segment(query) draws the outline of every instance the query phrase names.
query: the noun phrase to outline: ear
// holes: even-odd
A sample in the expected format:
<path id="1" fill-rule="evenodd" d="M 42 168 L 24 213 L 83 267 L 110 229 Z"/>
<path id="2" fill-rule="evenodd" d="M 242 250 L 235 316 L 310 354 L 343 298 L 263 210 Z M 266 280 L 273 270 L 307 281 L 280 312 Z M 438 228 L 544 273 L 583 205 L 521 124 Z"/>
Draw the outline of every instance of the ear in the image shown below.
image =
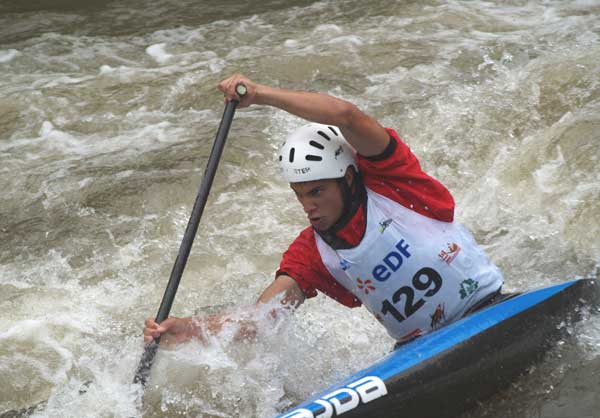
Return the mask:
<path id="1" fill-rule="evenodd" d="M 355 172 L 352 166 L 349 166 L 346 170 L 344 177 L 346 182 L 350 188 L 353 185 L 355 176 Z"/>

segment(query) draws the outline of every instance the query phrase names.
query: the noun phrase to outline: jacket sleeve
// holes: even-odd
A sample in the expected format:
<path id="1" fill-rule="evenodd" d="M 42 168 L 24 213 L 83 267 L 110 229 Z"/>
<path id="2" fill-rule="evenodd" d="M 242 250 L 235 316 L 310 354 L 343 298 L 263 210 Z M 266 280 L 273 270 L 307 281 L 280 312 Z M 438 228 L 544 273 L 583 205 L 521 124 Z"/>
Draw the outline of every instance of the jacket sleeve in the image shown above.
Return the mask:
<path id="1" fill-rule="evenodd" d="M 302 231 L 299 236 L 295 239 L 283 255 L 279 268 L 276 273 L 276 277 L 284 274 L 294 279 L 302 290 L 306 298 L 311 298 L 316 296 L 319 291 L 348 307 L 356 307 L 361 306 L 361 302 L 350 292 L 338 283 L 328 271 L 322 261 L 319 252 L 317 248 L 313 230 L 309 227 Z"/>

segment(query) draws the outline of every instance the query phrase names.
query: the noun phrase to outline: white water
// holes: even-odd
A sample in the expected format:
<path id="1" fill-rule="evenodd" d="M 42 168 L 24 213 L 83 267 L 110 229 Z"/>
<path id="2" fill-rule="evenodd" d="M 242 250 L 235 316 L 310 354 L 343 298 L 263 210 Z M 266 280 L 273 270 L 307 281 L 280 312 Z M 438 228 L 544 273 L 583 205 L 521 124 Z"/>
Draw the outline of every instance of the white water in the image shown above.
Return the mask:
<path id="1" fill-rule="evenodd" d="M 230 332 L 215 338 L 208 348 L 189 343 L 172 352 L 160 352 L 142 407 L 138 389 L 130 384 L 142 349 L 140 333 L 144 318 L 156 314 L 224 106 L 215 84 L 233 71 L 241 71 L 263 83 L 328 92 L 349 100 L 399 132 L 429 172 L 449 187 L 457 202 L 457 214 L 505 272 L 507 289 L 523 289 L 596 274 L 600 257 L 600 167 L 600 2 L 436 2 L 416 3 L 336 1 L 286 3 L 274 1 L 252 8 L 239 1 L 218 6 L 174 0 L 163 4 L 132 0 L 84 7 L 68 4 L 49 11 L 27 11 L 16 4 L 0 5 L 0 253 L 0 412 L 50 400 L 35 417 L 132 417 L 146 409 L 145 416 L 267 417 L 382 356 L 393 344 L 367 312 L 346 309 L 322 296 L 305 304 L 294 317 L 265 332 L 259 341 L 241 345 L 231 341 Z M 304 224 L 303 213 L 278 175 L 274 156 L 283 136 L 303 122 L 273 109 L 253 108 L 238 112 L 174 307 L 173 315 L 203 314 L 206 306 L 251 304 L 272 278 L 282 252 Z M 575 416 L 584 416 L 589 405 L 598 408 L 594 378 L 577 372 L 583 368 L 598 370 L 598 320 L 582 323 L 578 338 L 503 395 L 472 416 L 555 417 L 565 404 Z M 580 377 L 589 389 L 569 390 Z M 79 392 L 86 381 L 92 381 L 84 395 Z"/>

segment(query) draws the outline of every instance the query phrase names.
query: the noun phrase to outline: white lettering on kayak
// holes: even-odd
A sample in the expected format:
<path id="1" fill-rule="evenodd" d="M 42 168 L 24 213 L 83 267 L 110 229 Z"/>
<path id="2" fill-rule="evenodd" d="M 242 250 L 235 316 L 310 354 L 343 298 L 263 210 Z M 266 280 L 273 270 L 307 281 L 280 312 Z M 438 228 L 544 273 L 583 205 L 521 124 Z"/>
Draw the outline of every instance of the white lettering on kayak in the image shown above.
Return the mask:
<path id="1" fill-rule="evenodd" d="M 387 394 L 387 389 L 383 380 L 375 376 L 367 376 L 325 395 L 303 408 L 295 409 L 280 418 L 330 418 L 335 417 L 358 407 L 361 402 L 364 404 L 372 401 Z"/>

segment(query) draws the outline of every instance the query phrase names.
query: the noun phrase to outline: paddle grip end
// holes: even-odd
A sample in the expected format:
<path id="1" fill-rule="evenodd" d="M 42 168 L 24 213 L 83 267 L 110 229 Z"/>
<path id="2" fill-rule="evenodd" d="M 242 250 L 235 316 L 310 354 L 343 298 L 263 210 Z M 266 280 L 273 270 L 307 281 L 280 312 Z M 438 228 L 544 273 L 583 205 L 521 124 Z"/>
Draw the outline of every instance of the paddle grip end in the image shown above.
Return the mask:
<path id="1" fill-rule="evenodd" d="M 244 97 L 247 93 L 247 88 L 244 84 L 240 82 L 241 83 L 236 84 L 235 89 L 236 92 L 240 98 Z"/>

